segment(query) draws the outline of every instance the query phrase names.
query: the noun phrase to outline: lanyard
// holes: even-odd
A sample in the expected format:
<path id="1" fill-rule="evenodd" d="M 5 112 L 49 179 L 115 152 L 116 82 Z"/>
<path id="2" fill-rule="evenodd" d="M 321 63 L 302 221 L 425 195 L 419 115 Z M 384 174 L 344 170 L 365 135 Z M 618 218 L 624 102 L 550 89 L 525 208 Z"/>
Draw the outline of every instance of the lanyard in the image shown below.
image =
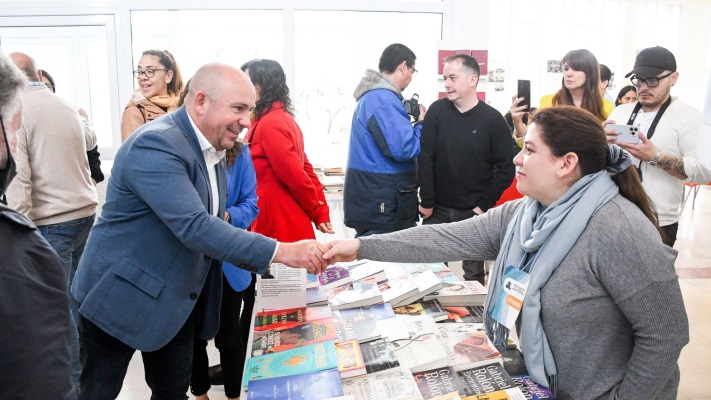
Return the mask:
<path id="1" fill-rule="evenodd" d="M 531 271 L 530 271 L 532 263 L 534 262 L 538 255 L 538 252 L 535 252 L 531 258 L 526 262 L 527 257 L 532 254 L 530 253 L 524 253 L 524 254 L 518 266 L 518 270 L 519 269 L 530 274 Z"/>
<path id="2" fill-rule="evenodd" d="M 656 129 L 657 124 L 666 110 L 672 102 L 671 96 L 669 96 L 657 113 L 650 126 L 646 134 L 647 139 L 651 139 Z M 642 106 L 643 105 L 638 101 L 626 125 L 633 125 L 638 113 Z M 638 172 L 641 180 L 643 179 L 642 176 L 641 166 L 642 162 L 641 160 L 637 167 Z"/>

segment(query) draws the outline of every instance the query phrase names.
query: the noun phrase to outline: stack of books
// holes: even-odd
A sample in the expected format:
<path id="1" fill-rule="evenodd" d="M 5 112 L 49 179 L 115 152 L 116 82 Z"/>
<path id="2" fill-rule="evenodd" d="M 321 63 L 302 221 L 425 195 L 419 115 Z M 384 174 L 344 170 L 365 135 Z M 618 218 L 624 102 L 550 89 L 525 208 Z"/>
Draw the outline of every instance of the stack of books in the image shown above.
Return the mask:
<path id="1" fill-rule="evenodd" d="M 318 276 L 292 276 L 277 267 L 269 269 L 276 278 L 265 285 L 259 283 L 255 318 L 243 384 L 247 388 L 243 395 L 248 400 L 267 399 L 368 399 L 524 399 L 536 394 L 547 396 L 545 387 L 538 386 L 526 375 L 525 366 L 512 378 L 503 368 L 505 358 L 518 357 L 521 353 L 501 355 L 483 331 L 482 318 L 486 289 L 477 282 L 459 281 L 444 264 L 403 264 L 363 261 L 335 264 Z M 278 305 L 279 277 L 284 278 L 285 294 L 281 309 Z M 262 306 L 262 287 L 266 290 L 268 308 Z M 292 295 L 294 291 L 303 291 L 303 300 Z"/>

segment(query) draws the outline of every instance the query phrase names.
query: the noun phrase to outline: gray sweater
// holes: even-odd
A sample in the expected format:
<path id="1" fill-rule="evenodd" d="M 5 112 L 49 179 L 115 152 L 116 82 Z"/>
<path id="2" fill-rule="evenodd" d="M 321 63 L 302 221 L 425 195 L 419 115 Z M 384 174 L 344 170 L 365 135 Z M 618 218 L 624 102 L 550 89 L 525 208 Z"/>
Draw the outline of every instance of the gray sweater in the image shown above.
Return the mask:
<path id="1" fill-rule="evenodd" d="M 659 234 L 636 206 L 621 196 L 617 196 L 600 209 L 592 218 L 576 244 L 542 289 L 542 321 L 558 370 L 558 399 L 675 399 L 680 377 L 677 361 L 682 348 L 689 340 L 688 321 L 674 265 L 676 251 L 662 244 Z M 514 201 L 467 220 L 448 224 L 423 226 L 388 234 L 361 238 L 360 258 L 397 262 L 431 262 L 467 259 L 480 260 L 493 259 L 497 256 L 508 224 L 521 202 Z"/>

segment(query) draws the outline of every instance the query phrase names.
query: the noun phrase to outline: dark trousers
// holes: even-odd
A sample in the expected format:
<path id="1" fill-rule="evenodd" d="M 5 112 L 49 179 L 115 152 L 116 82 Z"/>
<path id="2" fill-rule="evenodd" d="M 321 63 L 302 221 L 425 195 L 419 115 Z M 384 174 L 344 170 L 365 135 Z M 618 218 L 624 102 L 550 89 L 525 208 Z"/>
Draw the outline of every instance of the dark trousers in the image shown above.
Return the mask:
<path id="1" fill-rule="evenodd" d="M 390 233 L 394 231 L 386 230 L 356 230 L 355 238 L 363 237 L 377 234 L 381 234 Z M 414 219 L 411 224 L 408 228 L 414 227 L 417 226 L 417 223 Z"/>
<path id="2" fill-rule="evenodd" d="M 251 284 L 246 290 L 242 292 L 243 307 L 240 319 L 240 331 L 242 342 L 251 347 L 251 343 L 249 343 L 249 339 L 251 324 L 251 319 L 252 321 L 256 292 L 256 275 L 251 273 Z"/>
<path id="3" fill-rule="evenodd" d="M 467 210 L 460 210 L 435 204 L 431 216 L 423 220 L 423 225 L 432 224 L 437 224 L 461 221 L 473 217 L 475 214 L 473 209 Z M 474 260 L 463 260 L 462 265 L 465 280 L 479 280 L 483 283 L 485 274 L 484 261 Z"/>
<path id="4" fill-rule="evenodd" d="M 112 400 L 118 398 L 131 358 L 136 350 L 108 334 L 86 318 L 81 317 L 82 325 L 81 339 L 83 367 L 80 380 L 81 384 L 80 400 Z M 146 381 L 152 392 L 151 400 L 184 400 L 189 386 L 192 362 L 192 355 L 195 327 L 195 310 L 183 326 L 170 342 L 160 349 L 152 352 L 142 352 Z M 152 329 L 162 329 L 158 325 Z"/>
<path id="5" fill-rule="evenodd" d="M 245 341 L 242 340 L 242 334 L 240 316 L 243 292 L 236 292 L 223 275 L 223 294 L 220 312 L 220 324 L 215 339 L 215 346 L 219 351 L 224 380 L 225 394 L 228 398 L 235 398 L 240 396 L 241 390 L 241 383 L 246 352 Z M 205 394 L 211 387 L 208 374 L 209 361 L 206 349 L 207 341 L 196 337 L 194 341 L 191 386 L 191 393 L 196 396 Z M 249 330 L 249 320 L 247 320 L 247 330 Z"/>
<path id="6" fill-rule="evenodd" d="M 663 240 L 664 244 L 669 245 L 667 246 L 673 247 L 675 242 L 677 238 L 678 226 L 678 222 L 667 226 L 659 227 L 664 234 Z"/>

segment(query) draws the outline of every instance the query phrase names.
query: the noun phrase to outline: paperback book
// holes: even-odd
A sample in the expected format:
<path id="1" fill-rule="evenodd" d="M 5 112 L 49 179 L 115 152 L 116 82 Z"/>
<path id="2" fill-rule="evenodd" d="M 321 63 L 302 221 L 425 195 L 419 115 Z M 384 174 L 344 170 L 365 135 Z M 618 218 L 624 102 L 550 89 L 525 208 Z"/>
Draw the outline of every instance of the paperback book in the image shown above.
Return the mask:
<path id="1" fill-rule="evenodd" d="M 336 333 L 336 342 L 339 343 L 357 339 L 360 342 L 365 342 L 378 339 L 381 337 L 379 327 L 375 319 L 369 315 L 357 315 L 351 318 L 344 318 L 334 319 L 334 325 Z"/>
<path id="2" fill-rule="evenodd" d="M 340 373 L 342 378 L 347 378 L 366 374 L 367 372 L 360 348 L 359 344 L 357 340 L 353 340 L 349 341 L 343 342 L 336 344 L 336 349 L 338 360 L 338 370 Z"/>
<path id="3" fill-rule="evenodd" d="M 423 298 L 426 300 L 437 298 L 443 306 L 462 306 L 483 305 L 486 298 L 487 290 L 482 284 L 477 281 L 460 281 L 456 282 L 443 282 L 441 289 Z"/>
<path id="4" fill-rule="evenodd" d="M 317 372 L 329 369 L 337 369 L 338 365 L 334 341 L 327 341 L 296 348 L 249 358 L 246 363 L 244 379 L 242 385 L 247 386 L 250 381 L 285 376 Z"/>
<path id="5" fill-rule="evenodd" d="M 323 287 L 317 286 L 319 287 L 312 287 L 306 289 L 306 302 L 307 306 L 311 307 L 316 306 L 328 305 L 328 297 L 326 291 Z"/>
<path id="6" fill-rule="evenodd" d="M 437 321 L 447 320 L 448 316 L 447 312 L 437 299 L 431 299 L 433 300 L 423 301 L 411 304 L 393 308 L 394 311 L 397 318 L 404 319 L 410 319 L 418 317 L 428 316 Z"/>
<path id="7" fill-rule="evenodd" d="M 374 304 L 374 305 L 344 309 L 332 311 L 334 320 L 343 319 L 351 319 L 357 316 L 368 316 L 375 320 L 380 320 L 394 318 L 395 314 L 391 305 L 387 303 Z"/>
<path id="8" fill-rule="evenodd" d="M 448 318 L 442 322 L 472 323 L 483 323 L 484 306 L 442 306 L 448 312 Z"/>
<path id="9" fill-rule="evenodd" d="M 343 380 L 342 383 L 344 393 L 353 395 L 356 400 L 415 400 L 422 399 L 415 382 L 411 374 L 408 370 L 399 368 Z"/>
<path id="10" fill-rule="evenodd" d="M 258 287 L 256 299 L 256 304 L 259 311 L 266 311 L 283 309 L 286 303 L 293 308 L 305 307 L 307 305 L 306 300 L 306 270 L 302 268 L 291 268 L 279 263 L 272 263 L 269 268 L 271 278 L 258 277 L 257 283 Z"/>
<path id="11" fill-rule="evenodd" d="M 498 362 L 503 365 L 502 355 L 495 347 L 486 334 L 482 324 L 471 324 L 459 323 L 457 324 L 438 324 L 442 344 L 448 356 L 448 365 L 453 367 L 455 371 L 472 368 L 489 363 L 493 361 Z"/>
<path id="12" fill-rule="evenodd" d="M 426 370 L 446 366 L 448 361 L 447 354 L 441 344 L 438 326 L 431 317 L 421 317 L 407 320 L 392 319 L 379 322 L 382 334 L 393 349 L 401 367 L 409 369 L 412 373 Z"/>
<path id="13" fill-rule="evenodd" d="M 378 287 L 377 283 L 367 280 L 350 283 L 341 287 L 337 287 L 327 291 L 330 306 L 332 310 L 338 310 L 348 308 L 367 306 L 383 302 L 383 298 Z"/>
<path id="14" fill-rule="evenodd" d="M 253 339 L 251 355 L 256 356 L 282 351 L 315 343 L 331 340 L 335 340 L 337 336 L 334 324 L 333 319 L 329 317 L 313 321 L 300 322 L 288 327 L 281 327 L 253 332 Z"/>
<path id="15" fill-rule="evenodd" d="M 298 323 L 331 317 L 332 313 L 328 305 L 320 306 L 306 307 L 258 312 L 255 317 L 254 328 L 255 331 L 260 331 L 277 328 L 285 328 L 297 325 Z"/>
<path id="16" fill-rule="evenodd" d="M 320 285 L 326 289 L 329 289 L 348 284 L 352 281 L 347 267 L 341 264 L 335 264 L 330 266 L 318 276 L 319 278 Z"/>
<path id="17" fill-rule="evenodd" d="M 456 372 L 459 379 L 463 386 L 463 391 L 458 392 L 464 397 L 469 396 L 476 396 L 490 393 L 502 390 L 518 388 L 516 384 L 504 369 L 502 365 L 497 362 L 477 367 Z"/>
<path id="18" fill-rule="evenodd" d="M 378 287 L 382 295 L 384 302 L 389 303 L 394 307 L 401 305 L 400 303 L 418 293 L 418 289 L 417 284 L 412 276 L 408 275 L 402 275 L 378 282 Z"/>
<path id="19" fill-rule="evenodd" d="M 531 400 L 554 399 L 554 397 L 549 389 L 535 382 L 530 376 L 526 375 L 511 375 L 512 380 L 514 381 L 523 394 L 526 399 Z"/>
<path id="20" fill-rule="evenodd" d="M 367 373 L 370 374 L 377 372 L 400 367 L 400 364 L 392 347 L 383 339 L 372 341 L 360 344 L 361 353 L 364 361 Z"/>
<path id="21" fill-rule="evenodd" d="M 255 380 L 249 382 L 248 387 L 248 400 L 280 400 L 284 399 L 295 400 L 324 400 L 338 396 L 342 396 L 343 392 L 340 373 L 335 369 L 330 369 L 324 371 L 265 379 Z"/>
<path id="22" fill-rule="evenodd" d="M 395 305 L 410 304 L 422 299 L 427 296 L 439 290 L 443 287 L 442 283 L 435 274 L 435 273 L 429 270 L 417 272 L 411 275 L 418 287 L 418 291 L 410 297 Z"/>

